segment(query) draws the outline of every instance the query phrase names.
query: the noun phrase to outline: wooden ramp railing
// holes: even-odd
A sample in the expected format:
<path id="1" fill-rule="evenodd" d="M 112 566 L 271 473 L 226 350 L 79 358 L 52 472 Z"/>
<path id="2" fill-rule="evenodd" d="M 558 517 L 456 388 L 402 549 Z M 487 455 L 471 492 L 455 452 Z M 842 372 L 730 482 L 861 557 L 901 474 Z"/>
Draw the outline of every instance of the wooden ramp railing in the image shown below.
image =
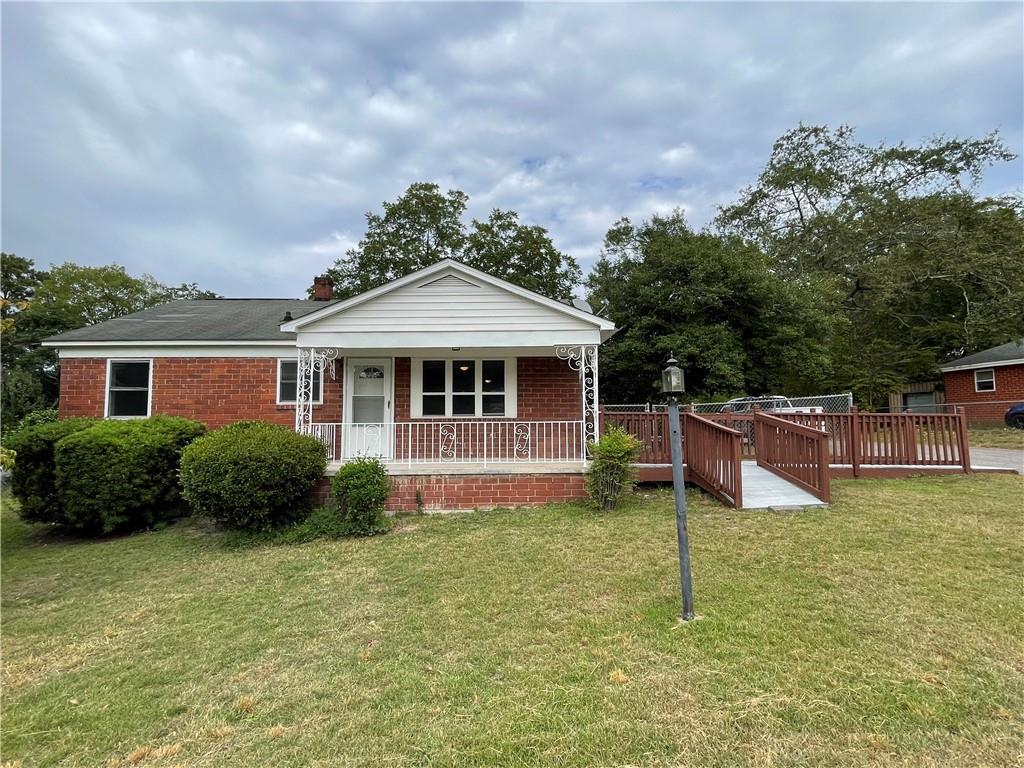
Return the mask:
<path id="1" fill-rule="evenodd" d="M 682 417 L 684 433 L 686 437 L 684 455 L 688 477 L 706 491 L 725 503 L 737 509 L 742 508 L 742 463 L 741 448 L 742 436 L 740 432 L 703 418 L 690 412 L 683 412 Z"/>
<path id="2" fill-rule="evenodd" d="M 761 412 L 755 412 L 753 418 L 755 432 L 757 464 L 802 488 L 826 503 L 830 503 L 829 436 L 827 432 Z"/>

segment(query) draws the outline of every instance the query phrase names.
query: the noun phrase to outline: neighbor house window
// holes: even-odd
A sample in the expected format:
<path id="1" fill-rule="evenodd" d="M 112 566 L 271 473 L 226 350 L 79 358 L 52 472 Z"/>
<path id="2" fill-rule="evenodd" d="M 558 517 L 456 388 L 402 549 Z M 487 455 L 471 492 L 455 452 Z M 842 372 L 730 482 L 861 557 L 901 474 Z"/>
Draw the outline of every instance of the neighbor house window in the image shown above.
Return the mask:
<path id="1" fill-rule="evenodd" d="M 975 378 L 975 386 L 976 392 L 986 392 L 995 391 L 996 387 L 994 369 L 984 369 L 980 370 L 976 370 L 974 374 Z"/>
<path id="2" fill-rule="evenodd" d="M 454 358 L 450 359 L 429 359 L 413 361 L 412 382 L 413 392 L 411 414 L 414 418 L 421 417 L 514 417 L 516 409 L 515 386 L 516 378 L 515 359 Z"/>
<path id="3" fill-rule="evenodd" d="M 298 365 L 295 359 L 279 359 L 278 364 L 277 404 L 293 404 L 297 403 L 298 371 Z M 313 403 L 321 404 L 323 400 L 322 372 L 314 370 L 312 378 Z"/>
<path id="4" fill-rule="evenodd" d="M 148 417 L 150 410 L 151 360 L 110 360 L 108 364 L 107 389 L 107 417 L 114 418 Z"/>

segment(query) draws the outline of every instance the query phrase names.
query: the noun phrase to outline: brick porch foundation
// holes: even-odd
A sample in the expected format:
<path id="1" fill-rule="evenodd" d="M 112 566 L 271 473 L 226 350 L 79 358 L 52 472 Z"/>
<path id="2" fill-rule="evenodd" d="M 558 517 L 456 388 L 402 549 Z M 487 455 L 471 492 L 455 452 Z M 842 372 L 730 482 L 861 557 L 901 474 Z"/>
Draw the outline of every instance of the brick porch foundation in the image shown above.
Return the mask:
<path id="1" fill-rule="evenodd" d="M 391 493 L 385 506 L 388 511 L 418 511 L 417 491 L 422 499 L 423 511 L 435 511 L 486 509 L 503 506 L 539 505 L 552 502 L 580 500 L 585 497 L 585 475 L 578 473 L 540 473 L 530 474 L 391 475 Z M 313 492 L 318 504 L 326 501 L 330 495 L 330 478 L 325 476 Z"/>

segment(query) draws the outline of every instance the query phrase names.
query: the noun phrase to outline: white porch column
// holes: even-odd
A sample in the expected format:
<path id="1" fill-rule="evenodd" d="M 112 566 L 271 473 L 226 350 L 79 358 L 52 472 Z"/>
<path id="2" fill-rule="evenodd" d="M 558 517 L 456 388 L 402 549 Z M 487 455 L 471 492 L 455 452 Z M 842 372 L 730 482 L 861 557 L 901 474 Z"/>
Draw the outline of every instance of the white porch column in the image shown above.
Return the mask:
<path id="1" fill-rule="evenodd" d="M 599 439 L 600 427 L 599 423 L 598 358 L 598 345 L 580 345 L 578 346 L 556 346 L 555 351 L 557 358 L 567 361 L 571 369 L 579 373 L 581 388 L 581 410 L 583 437 L 582 459 L 586 459 L 586 445 Z"/>
<path id="2" fill-rule="evenodd" d="M 297 347 L 297 383 L 295 421 L 295 431 L 308 435 L 312 432 L 313 414 L 313 405 L 317 394 L 313 391 L 314 375 L 319 371 L 321 378 L 321 387 L 325 386 L 324 380 L 328 371 L 333 379 L 335 378 L 334 362 L 338 355 L 338 350 L 331 348 Z"/>

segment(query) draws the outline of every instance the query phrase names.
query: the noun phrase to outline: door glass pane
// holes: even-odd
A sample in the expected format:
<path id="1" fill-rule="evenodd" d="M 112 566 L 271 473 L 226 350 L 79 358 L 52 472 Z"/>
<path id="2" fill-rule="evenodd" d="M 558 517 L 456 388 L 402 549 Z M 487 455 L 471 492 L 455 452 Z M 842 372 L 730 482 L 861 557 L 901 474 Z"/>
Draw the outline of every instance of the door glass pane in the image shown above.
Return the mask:
<path id="1" fill-rule="evenodd" d="M 475 392 L 475 361 L 471 360 L 457 360 L 452 363 L 453 392 Z"/>
<path id="2" fill-rule="evenodd" d="M 424 395 L 422 399 L 422 414 L 425 416 L 445 416 L 445 397 L 442 393 L 441 395 Z"/>
<path id="3" fill-rule="evenodd" d="M 443 393 L 445 390 L 445 361 L 428 361 L 422 362 L 423 370 L 423 381 L 422 392 L 439 392 Z"/>
<path id="4" fill-rule="evenodd" d="M 482 403 L 483 415 L 487 415 L 500 416 L 504 415 L 505 410 L 505 395 L 488 395 L 484 394 L 482 398 Z"/>
<path id="5" fill-rule="evenodd" d="M 354 396 L 352 399 L 352 423 L 384 423 L 385 404 L 384 397 L 370 396 Z"/>
<path id="6" fill-rule="evenodd" d="M 483 392 L 503 392 L 505 383 L 505 362 L 502 360 L 486 360 L 482 362 L 482 388 Z"/>
<path id="7" fill-rule="evenodd" d="M 384 372 L 380 367 L 374 366 L 363 366 L 357 369 L 357 374 L 354 380 L 353 395 L 372 395 L 383 396 L 385 391 L 385 379 Z"/>
<path id="8" fill-rule="evenodd" d="M 111 362 L 111 387 L 129 387 L 148 388 L 149 372 L 149 362 Z"/>
<path id="9" fill-rule="evenodd" d="M 110 392 L 110 403 L 109 416 L 146 416 L 147 412 L 148 392 L 144 390 L 122 390 Z"/>
<path id="10" fill-rule="evenodd" d="M 475 415 L 475 395 L 452 395 L 452 415 Z"/>

